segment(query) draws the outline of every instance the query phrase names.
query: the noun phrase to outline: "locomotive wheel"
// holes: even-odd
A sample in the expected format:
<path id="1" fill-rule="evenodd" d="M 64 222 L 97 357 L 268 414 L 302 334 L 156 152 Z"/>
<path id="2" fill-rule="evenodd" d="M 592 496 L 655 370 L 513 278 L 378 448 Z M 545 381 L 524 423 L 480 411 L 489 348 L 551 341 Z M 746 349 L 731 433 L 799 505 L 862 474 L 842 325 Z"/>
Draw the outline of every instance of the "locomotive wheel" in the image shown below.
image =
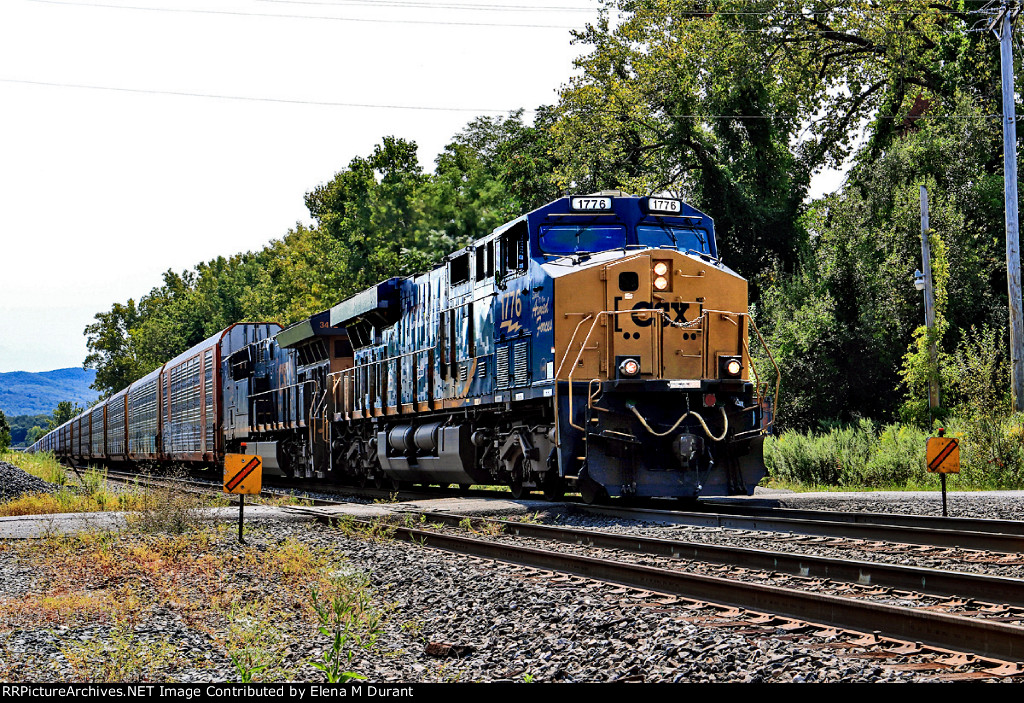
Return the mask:
<path id="1" fill-rule="evenodd" d="M 563 500 L 566 488 L 563 479 L 554 471 L 549 470 L 546 475 L 547 477 L 543 483 L 543 495 L 545 500 L 553 502 Z"/>
<path id="2" fill-rule="evenodd" d="M 588 473 L 585 469 L 577 484 L 583 501 L 587 504 L 602 503 L 607 500 L 607 493 L 602 486 L 590 478 Z"/>
<path id="3" fill-rule="evenodd" d="M 512 497 L 517 500 L 522 498 L 527 492 L 524 486 L 522 477 L 519 471 L 515 471 L 513 475 L 510 486 Z"/>
<path id="4" fill-rule="evenodd" d="M 511 473 L 509 485 L 513 499 L 517 500 L 523 498 L 529 492 L 524 485 L 524 464 L 522 456 L 517 458 Z"/>

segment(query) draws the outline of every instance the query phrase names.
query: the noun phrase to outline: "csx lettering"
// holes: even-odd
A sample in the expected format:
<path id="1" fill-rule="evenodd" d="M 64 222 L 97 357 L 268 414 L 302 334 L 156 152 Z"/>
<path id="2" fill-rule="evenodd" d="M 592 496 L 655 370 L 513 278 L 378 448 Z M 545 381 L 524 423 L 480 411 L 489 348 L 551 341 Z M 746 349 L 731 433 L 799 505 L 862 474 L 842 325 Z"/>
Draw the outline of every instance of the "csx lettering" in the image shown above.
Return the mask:
<path id="1" fill-rule="evenodd" d="M 666 314 L 674 314 L 672 321 L 676 323 L 685 322 L 685 312 L 688 310 L 689 304 L 684 302 L 661 302 L 654 305 L 645 301 L 640 301 L 633 306 L 631 310 L 649 310 L 653 308 L 662 310 Z M 633 323 L 641 327 L 645 327 L 651 325 L 654 319 L 652 315 L 634 312 L 631 316 Z"/>

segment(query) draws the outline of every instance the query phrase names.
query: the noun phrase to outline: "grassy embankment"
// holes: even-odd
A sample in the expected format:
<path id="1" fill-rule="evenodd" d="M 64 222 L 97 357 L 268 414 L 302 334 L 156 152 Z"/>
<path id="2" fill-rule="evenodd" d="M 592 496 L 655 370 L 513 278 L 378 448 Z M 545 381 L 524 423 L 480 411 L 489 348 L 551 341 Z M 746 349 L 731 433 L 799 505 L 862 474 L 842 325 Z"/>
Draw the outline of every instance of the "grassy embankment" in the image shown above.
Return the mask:
<path id="1" fill-rule="evenodd" d="M 0 542 L 0 562 L 13 561 L 31 573 L 30 591 L 0 597 L 0 647 L 15 632 L 61 629 L 81 634 L 58 637 L 54 642 L 64 661 L 36 655 L 36 664 L 26 665 L 13 656 L 0 659 L 0 681 L 48 680 L 97 682 L 172 681 L 185 669 L 227 667 L 236 681 L 324 680 L 343 681 L 354 676 L 353 655 L 374 645 L 386 610 L 378 605 L 367 574 L 347 566 L 328 541 L 321 547 L 298 538 L 269 537 L 257 527 L 246 526 L 247 544 L 238 544 L 234 524 L 212 525 L 203 521 L 199 509 L 210 504 L 205 497 L 134 486 L 108 491 L 100 471 L 85 473 L 82 488 L 71 489 L 72 476 L 49 456 L 9 455 L 2 458 L 62 487 L 56 494 L 23 497 L 0 506 L 0 514 L 8 515 L 71 510 L 131 510 L 125 527 L 117 531 L 90 529 L 72 535 L 50 532 L 40 539 Z M 166 618 L 169 610 L 178 625 L 205 638 L 210 646 L 198 652 L 176 632 L 149 632 L 146 624 L 155 616 Z M 374 539 L 385 534 L 358 535 L 348 531 L 349 536 Z"/>

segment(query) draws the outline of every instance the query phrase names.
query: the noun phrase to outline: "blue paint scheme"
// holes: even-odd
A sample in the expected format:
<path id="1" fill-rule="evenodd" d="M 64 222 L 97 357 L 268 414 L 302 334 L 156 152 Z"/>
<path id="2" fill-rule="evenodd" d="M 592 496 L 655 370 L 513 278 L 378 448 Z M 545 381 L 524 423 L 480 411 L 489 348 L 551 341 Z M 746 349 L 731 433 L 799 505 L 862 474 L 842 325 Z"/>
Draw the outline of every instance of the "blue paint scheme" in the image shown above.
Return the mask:
<path id="1" fill-rule="evenodd" d="M 645 198 L 613 197 L 610 212 L 572 212 L 569 196 L 555 201 L 506 224 L 488 236 L 446 257 L 445 265 L 427 273 L 406 278 L 391 278 L 331 308 L 331 324 L 353 325 L 360 321 L 373 325 L 375 334 L 362 346 L 354 339 L 356 365 L 376 375 L 387 392 L 364 392 L 361 410 L 460 398 L 468 405 L 521 400 L 546 395 L 532 388 L 553 388 L 554 362 L 554 278 L 578 270 L 577 266 L 598 251 L 565 257 L 545 254 L 541 249 L 540 228 L 551 225 L 601 223 L 624 227 L 626 235 L 622 254 L 649 248 L 637 240 L 637 225 L 670 226 L 700 231 L 706 242 L 707 255 L 717 259 L 718 250 L 711 218 L 682 202 L 679 216 L 646 213 Z M 509 256 L 508 235 L 526 228 L 528 257 Z M 509 373 L 500 378 L 497 370 L 508 367 Z M 360 385 L 368 390 L 374 385 L 368 382 Z"/>

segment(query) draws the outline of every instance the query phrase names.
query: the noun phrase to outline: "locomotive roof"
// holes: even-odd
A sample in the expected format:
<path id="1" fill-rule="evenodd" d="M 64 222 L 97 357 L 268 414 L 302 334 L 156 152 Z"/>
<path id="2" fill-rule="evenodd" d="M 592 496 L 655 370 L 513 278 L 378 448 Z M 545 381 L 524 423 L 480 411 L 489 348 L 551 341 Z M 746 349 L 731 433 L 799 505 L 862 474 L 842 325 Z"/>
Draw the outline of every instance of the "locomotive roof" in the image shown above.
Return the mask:
<path id="1" fill-rule="evenodd" d="M 614 224 L 634 228 L 639 224 L 666 225 L 700 230 L 705 234 L 710 255 L 695 253 L 710 264 L 727 271 L 718 259 L 713 218 L 677 198 L 656 196 L 637 197 L 617 191 L 605 191 L 595 194 L 562 197 L 501 225 L 485 236 L 447 255 L 445 261 L 473 251 L 481 245 L 523 222 L 527 222 L 532 233 L 536 233 L 541 225 L 578 224 Z M 334 327 L 362 318 L 377 326 L 386 326 L 394 323 L 398 316 L 403 282 L 418 276 L 389 278 L 333 306 L 329 311 L 329 326 Z M 596 252 L 572 261 L 573 268 L 587 267 L 622 255 L 622 248 L 603 252 Z M 564 262 L 570 260 L 569 256 L 545 260 L 542 255 L 536 257 L 547 272 L 555 278 L 570 271 Z M 601 206 L 588 208 L 592 203 Z"/>
<path id="2" fill-rule="evenodd" d="M 285 348 L 295 347 L 306 342 L 315 337 L 328 336 L 342 336 L 347 334 L 346 329 L 331 326 L 331 310 L 323 310 L 307 319 L 294 324 L 277 333 L 275 337 L 280 347 Z"/>

